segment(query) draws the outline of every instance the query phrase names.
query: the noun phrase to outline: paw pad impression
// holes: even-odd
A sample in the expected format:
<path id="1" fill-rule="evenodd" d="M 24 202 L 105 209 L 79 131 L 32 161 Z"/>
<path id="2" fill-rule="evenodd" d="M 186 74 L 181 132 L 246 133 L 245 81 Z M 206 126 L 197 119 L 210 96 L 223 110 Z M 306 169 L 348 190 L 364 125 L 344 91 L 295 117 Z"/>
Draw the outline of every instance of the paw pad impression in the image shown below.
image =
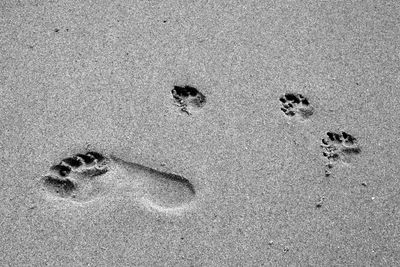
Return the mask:
<path id="1" fill-rule="evenodd" d="M 330 131 L 326 133 L 326 138 L 323 138 L 321 142 L 321 146 L 323 150 L 323 155 L 328 161 L 327 166 L 332 167 L 332 164 L 338 162 L 339 160 L 343 162 L 348 164 L 353 156 L 361 153 L 361 150 L 356 139 L 351 135 L 343 131 L 339 133 Z"/>
<path id="2" fill-rule="evenodd" d="M 174 86 L 174 87 L 171 91 L 173 97 L 175 102 L 182 109 L 180 110 L 186 113 L 190 115 L 192 110 L 201 108 L 205 105 L 206 101 L 206 97 L 194 87 L 186 85 L 187 86 Z"/>
<path id="3" fill-rule="evenodd" d="M 279 99 L 282 105 L 281 109 L 284 113 L 286 116 L 291 117 L 298 116 L 300 119 L 305 120 L 310 118 L 314 113 L 314 109 L 310 104 L 307 98 L 300 94 L 296 93 L 287 93 L 284 95 L 282 95 Z"/>

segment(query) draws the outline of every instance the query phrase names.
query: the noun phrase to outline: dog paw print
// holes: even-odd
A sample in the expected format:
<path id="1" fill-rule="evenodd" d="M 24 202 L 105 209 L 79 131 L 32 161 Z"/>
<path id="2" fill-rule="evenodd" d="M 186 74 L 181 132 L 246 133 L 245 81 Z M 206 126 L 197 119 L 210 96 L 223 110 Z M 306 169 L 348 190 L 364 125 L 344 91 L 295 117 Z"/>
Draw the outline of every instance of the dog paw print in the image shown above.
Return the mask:
<path id="1" fill-rule="evenodd" d="M 353 156 L 362 153 L 355 137 L 343 131 L 341 133 L 331 132 L 327 132 L 326 137 L 322 139 L 321 147 L 323 148 L 323 155 L 328 161 L 327 166 L 330 170 L 336 162 L 342 162 L 346 164 L 350 163 Z M 330 172 L 326 171 L 327 176 L 329 176 Z"/>
<path id="2" fill-rule="evenodd" d="M 206 97 L 200 92 L 195 88 L 191 86 L 174 86 L 174 87 L 171 91 L 173 97 L 177 106 L 179 106 L 181 111 L 186 113 L 190 116 L 194 110 L 201 108 L 205 105 L 206 101 Z"/>
<path id="3" fill-rule="evenodd" d="M 296 117 L 300 119 L 302 121 L 304 121 L 310 118 L 314 113 L 314 109 L 310 104 L 307 98 L 300 94 L 294 93 L 285 93 L 287 94 L 281 96 L 279 99 L 282 105 L 281 109 L 287 117 Z"/>

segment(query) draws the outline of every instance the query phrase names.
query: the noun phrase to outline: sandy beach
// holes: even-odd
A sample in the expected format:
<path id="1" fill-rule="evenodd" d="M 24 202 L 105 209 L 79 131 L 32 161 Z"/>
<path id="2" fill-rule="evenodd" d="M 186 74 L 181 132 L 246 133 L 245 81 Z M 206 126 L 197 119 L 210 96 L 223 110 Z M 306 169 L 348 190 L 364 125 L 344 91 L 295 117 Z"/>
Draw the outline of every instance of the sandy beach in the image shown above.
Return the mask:
<path id="1" fill-rule="evenodd" d="M 400 124 L 399 21 L 400 5 L 395 1 L 349 1 L 345 2 L 295 1 L 163 1 L 31 1 L 3 1 L 1 5 L 0 138 L 1 193 L 0 210 L 0 266 L 400 266 Z"/>

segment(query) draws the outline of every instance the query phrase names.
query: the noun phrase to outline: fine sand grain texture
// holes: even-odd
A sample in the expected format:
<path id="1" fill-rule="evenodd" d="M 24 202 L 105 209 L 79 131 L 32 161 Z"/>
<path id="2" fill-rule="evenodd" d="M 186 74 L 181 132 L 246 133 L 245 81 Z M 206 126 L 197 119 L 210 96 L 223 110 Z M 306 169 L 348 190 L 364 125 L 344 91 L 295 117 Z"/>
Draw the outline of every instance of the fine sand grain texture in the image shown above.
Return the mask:
<path id="1" fill-rule="evenodd" d="M 274 1 L 233 2 L 225 1 L 8 1 L 0 3 L 1 42 L 0 101 L 0 197 L 0 256 L 2 266 L 358 266 L 400 266 L 400 140 L 399 5 L 397 1 Z"/>

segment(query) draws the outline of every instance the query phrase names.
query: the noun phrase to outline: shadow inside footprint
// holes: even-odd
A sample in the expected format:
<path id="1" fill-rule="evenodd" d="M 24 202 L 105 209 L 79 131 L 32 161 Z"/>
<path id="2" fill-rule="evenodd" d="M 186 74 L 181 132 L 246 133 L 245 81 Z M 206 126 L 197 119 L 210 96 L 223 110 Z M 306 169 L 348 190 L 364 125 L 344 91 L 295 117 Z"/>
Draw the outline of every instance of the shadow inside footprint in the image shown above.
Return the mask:
<path id="1" fill-rule="evenodd" d="M 295 93 L 287 93 L 279 97 L 279 101 L 281 102 L 281 109 L 286 116 L 290 118 L 293 117 L 297 117 L 300 122 L 304 122 L 309 120 L 310 118 L 314 113 L 314 107 L 310 105 L 309 101 L 306 97 L 301 94 Z"/>
<path id="2" fill-rule="evenodd" d="M 301 118 L 301 119 L 306 120 L 310 118 L 314 113 L 314 109 L 312 108 L 299 108 L 298 111 Z"/>
<path id="3" fill-rule="evenodd" d="M 147 192 L 149 194 L 150 200 L 154 202 L 159 205 L 164 206 L 169 208 L 179 206 L 191 202 L 195 195 L 195 191 L 193 185 L 186 179 L 182 177 L 177 175 L 164 173 L 155 171 L 153 174 L 153 178 Z"/>
<path id="4" fill-rule="evenodd" d="M 50 176 L 46 176 L 42 178 L 43 185 L 48 192 L 55 196 L 57 196 L 63 198 L 72 197 L 75 191 L 76 191 L 76 187 L 74 183 L 70 180 L 68 179 L 64 180 L 56 178 Z"/>
<path id="5" fill-rule="evenodd" d="M 41 182 L 46 192 L 46 195 L 54 199 L 60 198 L 79 205 L 92 202 L 100 203 L 110 197 L 112 198 L 126 195 L 121 192 L 127 192 L 131 197 L 151 210 L 172 214 L 176 214 L 186 211 L 196 196 L 196 191 L 193 184 L 183 176 L 171 173 L 159 171 L 155 169 L 138 164 L 124 161 L 113 156 L 107 157 L 95 152 L 89 152 L 85 154 L 78 154 L 61 160 L 61 163 L 50 167 L 50 173 L 42 177 Z"/>
<path id="6" fill-rule="evenodd" d="M 197 90 L 197 89 L 191 86 L 185 85 L 187 86 L 174 86 L 174 89 L 171 91 L 175 99 L 176 98 L 186 98 L 190 96 L 194 97 L 194 96 L 202 94 Z"/>
<path id="7" fill-rule="evenodd" d="M 361 149 L 358 147 L 343 147 L 342 150 L 343 153 L 347 155 L 356 155 L 361 153 Z"/>
<path id="8" fill-rule="evenodd" d="M 78 154 L 62 159 L 59 164 L 55 164 L 49 168 L 49 172 L 40 179 L 40 184 L 45 191 L 45 195 L 53 199 L 59 198 L 72 201 L 71 203 L 80 204 L 91 202 L 102 198 L 110 192 L 113 188 L 107 186 L 107 176 L 103 175 L 109 171 L 108 158 L 97 152 L 91 151 L 84 154 Z"/>
<path id="9" fill-rule="evenodd" d="M 70 167 L 74 169 L 79 168 L 83 164 L 81 160 L 78 159 L 80 158 L 74 157 L 68 157 L 70 158 L 66 158 L 61 161 L 65 163 L 65 164 L 70 166 Z"/>
<path id="10" fill-rule="evenodd" d="M 187 85 L 183 86 L 174 86 L 174 87 L 171 91 L 173 97 L 176 103 L 181 109 L 181 111 L 185 112 L 190 115 L 192 112 L 194 110 L 202 108 L 205 105 L 206 101 L 206 96 L 194 87 Z"/>
<path id="11" fill-rule="evenodd" d="M 49 169 L 54 172 L 58 175 L 62 177 L 66 177 L 71 172 L 71 168 L 70 167 L 59 164 L 55 165 L 54 165 Z"/>
<path id="12" fill-rule="evenodd" d="M 328 138 L 323 138 L 321 146 L 323 150 L 323 156 L 330 162 L 326 165 L 332 166 L 339 161 L 347 165 L 351 164 L 355 155 L 361 154 L 361 149 L 358 143 L 356 138 L 349 134 L 343 131 L 338 133 L 330 131 L 326 133 Z"/>
<path id="13" fill-rule="evenodd" d="M 124 169 L 127 171 L 128 175 L 135 179 L 140 180 L 143 187 L 143 200 L 148 203 L 151 203 L 159 207 L 159 210 L 168 209 L 180 208 L 189 204 L 196 196 L 196 192 L 192 183 L 187 179 L 182 176 L 170 173 L 160 171 L 138 164 L 128 162 L 124 162 Z"/>

